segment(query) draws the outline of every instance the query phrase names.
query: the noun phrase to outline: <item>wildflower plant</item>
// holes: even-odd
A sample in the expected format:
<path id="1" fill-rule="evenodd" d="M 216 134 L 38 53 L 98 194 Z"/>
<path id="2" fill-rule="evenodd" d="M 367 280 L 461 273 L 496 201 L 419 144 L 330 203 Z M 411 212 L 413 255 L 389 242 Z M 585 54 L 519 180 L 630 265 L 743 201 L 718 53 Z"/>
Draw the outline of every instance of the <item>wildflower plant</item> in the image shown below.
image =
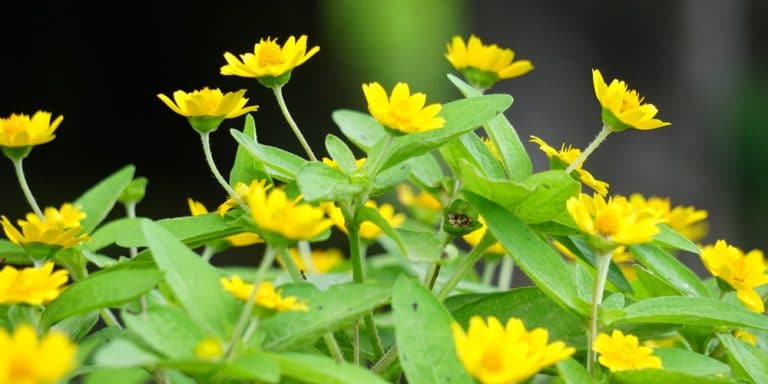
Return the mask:
<path id="1" fill-rule="evenodd" d="M 444 101 L 413 90 L 407 82 L 362 84 L 359 96 L 368 110 L 339 109 L 330 116 L 340 133 L 327 133 L 323 148 L 311 148 L 289 111 L 281 90 L 292 79 L 300 90 L 300 67 L 320 51 L 304 36 L 290 37 L 281 46 L 275 38 L 262 38 L 250 52 L 239 56 L 226 52 L 220 74 L 246 78 L 240 91 L 225 92 L 213 87 L 158 95 L 159 101 L 181 117 L 178 130 L 187 124 L 200 135 L 207 166 L 224 192 L 215 213 L 196 200 L 179 198 L 179 217 L 150 218 L 140 210 L 148 182 L 129 164 L 59 207 L 39 208 L 20 165 L 34 146 L 50 142 L 63 117 L 44 112 L 0 118 L 0 149 L 11 160 L 32 213 L 17 221 L 1 216 L 5 239 L 0 240 L 0 383 L 114 382 L 209 383 L 235 382 L 286 383 L 549 383 L 768 382 L 768 319 L 764 313 L 768 282 L 765 256 L 759 249 L 746 252 L 721 240 L 700 249 L 708 228 L 706 211 L 687 205 L 673 206 L 667 197 L 617 194 L 583 167 L 590 154 L 612 132 L 656 129 L 670 124 L 657 118 L 658 110 L 620 79 L 606 83 L 598 69 L 591 73 L 603 129 L 585 151 L 564 144 L 559 150 L 535 136 L 526 144 L 504 115 L 513 101 L 507 94 L 485 93 L 497 82 L 522 76 L 534 67 L 529 60 L 515 60 L 512 50 L 482 43 L 477 36 L 452 38 L 444 55 L 464 79 L 449 73 L 448 79 L 464 97 Z M 271 89 L 287 124 L 305 148 L 302 155 L 259 142 L 255 127 L 256 106 L 243 96 L 256 82 Z M 238 145 L 226 179 L 214 161 L 209 138 L 226 122 L 230 138 Z M 242 247 L 248 255 L 235 267 L 220 265 L 218 255 L 233 247 Z M 549 169 L 534 171 L 530 156 L 541 150 L 549 160 Z M 527 276 L 533 285 L 512 288 L 515 268 Z M 683 261 L 701 262 L 710 275 L 698 276 Z M 346 240 L 345 249 L 328 248 L 332 236 Z M 125 217 L 109 216 L 119 202 L 125 208 Z"/>

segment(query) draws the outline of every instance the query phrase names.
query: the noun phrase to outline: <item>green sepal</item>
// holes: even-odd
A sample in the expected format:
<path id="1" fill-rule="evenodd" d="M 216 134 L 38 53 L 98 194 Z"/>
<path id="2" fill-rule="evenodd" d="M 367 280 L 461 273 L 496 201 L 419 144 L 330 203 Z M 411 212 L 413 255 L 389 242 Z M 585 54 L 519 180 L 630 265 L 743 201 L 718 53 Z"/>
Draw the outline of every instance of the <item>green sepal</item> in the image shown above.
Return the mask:
<path id="1" fill-rule="evenodd" d="M 467 67 L 461 70 L 461 72 L 467 81 L 475 87 L 483 90 L 492 87 L 495 83 L 499 81 L 499 77 L 496 73 L 488 71 L 482 70 L 472 67 Z"/>
<path id="2" fill-rule="evenodd" d="M 148 179 L 144 177 L 137 177 L 124 189 L 118 198 L 118 201 L 123 204 L 135 204 L 140 202 L 145 196 Z"/>
<path id="3" fill-rule="evenodd" d="M 28 156 L 32 149 L 32 146 L 12 147 L 8 147 L 2 146 L 1 148 L 4 155 L 8 158 L 13 161 L 19 161 L 23 159 Z"/>
<path id="4" fill-rule="evenodd" d="M 480 228 L 481 225 L 478 219 L 479 214 L 477 210 L 464 200 L 458 199 L 452 202 L 450 206 L 443 209 L 443 231 L 451 235 L 458 236 L 462 236 L 472 232 Z"/>
<path id="5" fill-rule="evenodd" d="M 603 123 L 607 128 L 614 132 L 622 132 L 632 127 L 626 124 L 613 114 L 613 112 L 608 109 L 604 108 L 602 111 L 601 115 Z"/>
<path id="6" fill-rule="evenodd" d="M 213 116 L 188 116 L 187 119 L 191 127 L 201 134 L 205 134 L 216 130 L 219 126 L 226 118 L 223 116 L 211 117 Z"/>
<path id="7" fill-rule="evenodd" d="M 278 76 L 271 76 L 267 75 L 267 76 L 258 77 L 257 79 L 264 87 L 271 88 L 280 87 L 286 84 L 290 80 L 292 71 L 290 71 Z"/>
<path id="8" fill-rule="evenodd" d="M 63 247 L 56 245 L 34 242 L 36 243 L 28 243 L 22 244 L 22 246 L 31 260 L 38 262 L 43 262 L 48 260 L 52 258 Z"/>

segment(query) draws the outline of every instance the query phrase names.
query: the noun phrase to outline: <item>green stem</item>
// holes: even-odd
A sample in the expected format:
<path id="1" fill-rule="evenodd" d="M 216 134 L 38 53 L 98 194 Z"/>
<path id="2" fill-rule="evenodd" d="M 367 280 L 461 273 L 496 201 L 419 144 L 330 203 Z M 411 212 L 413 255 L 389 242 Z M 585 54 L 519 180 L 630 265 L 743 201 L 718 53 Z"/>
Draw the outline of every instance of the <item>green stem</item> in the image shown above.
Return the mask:
<path id="1" fill-rule="evenodd" d="M 483 271 L 481 277 L 481 283 L 485 285 L 491 285 L 493 281 L 494 274 L 499 263 L 496 261 L 490 261 L 486 260 L 483 264 Z"/>
<path id="2" fill-rule="evenodd" d="M 359 324 L 359 320 L 355 320 L 353 323 L 353 365 L 360 365 L 360 345 Z"/>
<path id="3" fill-rule="evenodd" d="M 287 271 L 288 271 L 289 275 L 294 282 L 299 282 L 303 281 L 301 274 L 296 264 L 286 248 L 284 247 L 280 247 L 278 252 L 281 260 Z"/>
<path id="4" fill-rule="evenodd" d="M 502 258 L 498 284 L 499 289 L 506 290 L 510 289 L 512 285 L 514 271 L 515 265 L 514 260 L 508 255 L 504 255 Z"/>
<path id="5" fill-rule="evenodd" d="M 385 352 L 383 346 L 380 336 L 374 321 L 373 314 L 369 312 L 364 318 L 365 325 L 368 332 L 370 341 L 374 349 L 375 358 L 378 358 L 384 355 Z"/>
<path id="6" fill-rule="evenodd" d="M 331 332 L 327 332 L 323 337 L 327 347 L 328 347 L 329 351 L 338 364 L 344 362 L 344 357 L 342 352 L 335 338 Z"/>
<path id="7" fill-rule="evenodd" d="M 210 132 L 206 132 L 204 133 L 200 133 L 204 154 L 208 165 L 215 178 L 231 197 L 247 212 L 248 210 L 245 204 L 224 178 L 221 174 L 216 165 L 213 158 L 210 143 Z"/>
<path id="8" fill-rule="evenodd" d="M 102 319 L 107 326 L 111 326 L 119 329 L 123 329 L 121 325 L 117 319 L 111 311 L 107 308 L 102 308 L 99 312 Z M 88 271 L 85 264 L 81 263 L 76 263 L 79 265 L 72 265 L 70 270 L 72 273 L 73 280 L 78 281 L 82 280 L 88 277 Z"/>
<path id="9" fill-rule="evenodd" d="M 394 139 L 392 135 L 387 134 L 385 137 L 385 140 L 377 154 L 370 168 L 370 175 L 376 176 L 380 169 L 384 164 L 384 160 L 389 149 Z"/>
<path id="10" fill-rule="evenodd" d="M 201 257 L 204 261 L 209 262 L 216 252 L 216 248 L 211 246 L 206 245 L 203 250 Z"/>
<path id="11" fill-rule="evenodd" d="M 309 157 L 311 161 L 317 161 L 317 159 L 303 135 L 301 131 L 289 112 L 282 93 L 282 86 L 278 86 L 272 87 L 274 93 L 278 104 L 282 112 L 284 117 L 293 131 L 302 146 Z"/>
<path id="12" fill-rule="evenodd" d="M 129 202 L 125 204 L 126 213 L 126 217 L 130 219 L 132 219 L 136 218 L 136 202 Z M 133 258 L 137 256 L 138 250 L 137 252 L 137 247 L 130 247 L 129 250 L 129 254 L 131 258 Z"/>
<path id="13" fill-rule="evenodd" d="M 307 241 L 303 240 L 298 242 L 297 246 L 298 252 L 307 270 L 306 272 L 309 274 L 314 274 L 318 273 L 312 257 L 310 243 Z"/>
<path id="14" fill-rule="evenodd" d="M 233 332 L 232 337 L 226 351 L 225 356 L 228 357 L 233 353 L 238 340 L 243 335 L 254 306 L 254 300 L 259 287 L 264 280 L 264 276 L 273 263 L 277 253 L 275 249 L 267 245 L 265 252 L 253 282 L 253 287 L 248 299 L 245 304 Z"/>
<path id="15" fill-rule="evenodd" d="M 596 272 L 594 280 L 593 295 L 591 306 L 590 325 L 588 339 L 588 357 L 587 366 L 589 374 L 594 372 L 594 365 L 596 362 L 597 354 L 592 347 L 597 337 L 598 331 L 598 323 L 599 307 L 602 301 L 604 290 L 611 261 L 611 257 L 612 251 L 597 256 L 596 263 Z"/>
<path id="16" fill-rule="evenodd" d="M 353 282 L 361 284 L 364 282 L 364 273 L 363 269 L 364 259 L 361 247 L 359 228 L 359 224 L 353 220 L 347 219 L 348 227 L 348 234 L 350 249 L 350 257 L 352 262 L 353 272 Z M 371 343 L 373 346 L 376 357 L 383 355 L 384 351 L 380 337 L 376 328 L 372 313 L 368 313 L 364 318 L 365 323 L 367 328 Z"/>
<path id="17" fill-rule="evenodd" d="M 427 289 L 431 291 L 433 289 L 438 276 L 441 269 L 441 264 L 437 263 L 433 263 L 430 267 L 425 277 L 423 284 Z"/>
<path id="18" fill-rule="evenodd" d="M 387 369 L 393 362 L 397 360 L 398 352 L 397 345 L 393 345 L 381 358 L 371 369 L 372 372 L 377 374 L 381 373 Z"/>
<path id="19" fill-rule="evenodd" d="M 22 159 L 13 160 L 13 162 L 18 181 L 25 197 L 31 207 L 36 215 L 42 220 L 44 220 L 43 214 L 28 185 L 23 168 Z"/>
<path id="20" fill-rule="evenodd" d="M 585 162 L 588 157 L 608 136 L 612 131 L 608 127 L 604 125 L 598 134 L 588 146 L 575 161 L 574 161 L 566 168 L 565 172 L 569 174 L 574 170 L 579 167 Z"/>
<path id="21" fill-rule="evenodd" d="M 473 267 L 478 260 L 484 255 L 486 250 L 497 240 L 487 231 L 478 244 L 473 249 L 457 268 L 439 292 L 437 296 L 438 300 L 442 302 L 463 278 Z"/>

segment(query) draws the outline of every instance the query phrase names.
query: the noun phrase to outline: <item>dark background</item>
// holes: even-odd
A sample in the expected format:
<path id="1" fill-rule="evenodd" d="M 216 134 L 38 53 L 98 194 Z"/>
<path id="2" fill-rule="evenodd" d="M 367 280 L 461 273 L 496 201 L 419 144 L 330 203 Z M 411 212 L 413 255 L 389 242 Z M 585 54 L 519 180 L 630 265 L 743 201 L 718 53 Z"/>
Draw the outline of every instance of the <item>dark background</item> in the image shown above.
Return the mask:
<path id="1" fill-rule="evenodd" d="M 261 37 L 273 36 L 282 43 L 288 35 L 308 34 L 310 46 L 319 45 L 321 52 L 297 69 L 284 91 L 289 107 L 317 154 L 323 153 L 322 140 L 327 132 L 339 134 L 329 115 L 338 108 L 365 109 L 360 83 L 379 80 L 388 89 L 397 81 L 408 81 L 414 90 L 427 92 L 428 101 L 448 101 L 460 97 L 444 77 L 452 70 L 444 58 L 445 46 L 453 35 L 477 34 L 481 39 L 514 49 L 518 57 L 532 60 L 536 69 L 526 76 L 497 84 L 490 92 L 510 92 L 516 101 L 506 114 L 524 139 L 533 133 L 555 146 L 565 141 L 583 148 L 600 129 L 599 108 L 593 93 L 590 70 L 599 67 L 607 79 L 622 78 L 660 109 L 660 117 L 673 126 L 653 131 L 629 131 L 611 136 L 586 164 L 596 177 L 611 183 L 611 193 L 628 194 L 633 192 L 669 196 L 674 204 L 694 205 L 710 212 L 711 232 L 707 244 L 721 237 L 745 249 L 768 247 L 766 231 L 768 145 L 768 44 L 768 3 L 756 0 L 708 0 L 621 2 L 406 0 L 374 1 L 332 0 L 326 1 L 218 1 L 199 6 L 186 2 L 125 3 L 6 2 L 0 27 L 0 116 L 42 109 L 66 116 L 53 142 L 36 147 L 25 161 L 28 180 L 41 205 L 50 206 L 72 200 L 91 185 L 127 163 L 136 164 L 137 175 L 149 177 L 148 194 L 137 213 L 153 218 L 187 215 L 186 197 L 194 197 L 213 209 L 225 197 L 205 165 L 198 137 L 183 120 L 158 100 L 155 94 L 212 86 L 228 91 L 248 89 L 246 96 L 262 107 L 254 115 L 260 140 L 301 154 L 301 149 L 280 114 L 270 91 L 251 79 L 218 75 L 225 50 L 237 54 L 249 52 Z M 15 180 L 11 162 L 0 163 L 0 212 L 14 220 L 29 211 Z M 243 118 L 226 121 L 212 137 L 214 156 L 225 174 L 232 162 L 236 145 L 227 130 L 242 127 Z M 546 168 L 545 156 L 529 143 L 536 171 Z"/>

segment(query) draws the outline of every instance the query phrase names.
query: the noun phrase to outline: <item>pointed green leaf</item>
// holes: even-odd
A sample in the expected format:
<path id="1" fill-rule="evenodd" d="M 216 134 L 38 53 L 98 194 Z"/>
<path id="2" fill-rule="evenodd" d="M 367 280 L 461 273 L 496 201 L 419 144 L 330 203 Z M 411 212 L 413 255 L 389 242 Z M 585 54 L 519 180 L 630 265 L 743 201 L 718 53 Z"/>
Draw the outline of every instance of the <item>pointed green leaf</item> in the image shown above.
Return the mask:
<path id="1" fill-rule="evenodd" d="M 300 169 L 296 175 L 296 181 L 301 191 L 304 200 L 311 202 L 320 201 L 340 201 L 349 199 L 362 191 L 363 186 L 351 183 L 349 177 L 339 171 L 319 162 L 308 162 Z"/>
<path id="2" fill-rule="evenodd" d="M 397 184 L 407 179 L 411 173 L 410 161 L 408 161 L 386 169 L 378 173 L 375 178 L 373 183 L 374 185 L 374 194 L 380 194 L 389 190 Z"/>
<path id="3" fill-rule="evenodd" d="M 768 317 L 749 311 L 741 306 L 728 303 L 711 298 L 699 297 L 664 296 L 638 301 L 624 308 L 625 315 L 613 322 L 617 324 L 630 323 L 654 323 L 677 324 L 712 327 L 744 327 L 768 330 Z"/>
<path id="4" fill-rule="evenodd" d="M 93 361 L 94 365 L 101 367 L 121 368 L 142 367 L 152 366 L 158 361 L 158 357 L 152 353 L 137 346 L 132 342 L 123 338 L 118 338 L 108 342 L 105 346 L 101 348 L 95 353 Z"/>
<path id="5" fill-rule="evenodd" d="M 135 335 L 154 349 L 169 358 L 174 359 L 195 358 L 195 347 L 206 335 L 185 312 L 177 308 L 156 305 L 151 307 L 143 314 L 133 314 L 126 311 L 122 312 L 121 316 L 127 328 Z"/>
<path id="6" fill-rule="evenodd" d="M 430 232 L 417 231 L 399 228 L 396 231 L 400 240 L 406 251 L 405 257 L 409 260 L 415 263 L 435 263 L 441 260 L 443 249 L 442 242 L 435 233 L 434 231 Z"/>
<path id="7" fill-rule="evenodd" d="M 654 238 L 654 243 L 656 243 L 667 248 L 682 250 L 699 255 L 701 251 L 694 243 L 665 224 L 658 224 L 657 226 L 661 231 Z"/>
<path id="8" fill-rule="evenodd" d="M 563 171 L 552 170 L 537 173 L 525 180 L 524 185 L 535 190 L 530 194 L 515 207 L 514 214 L 526 223 L 538 223 L 550 221 L 557 221 L 567 223 L 572 220 L 565 207 L 566 201 L 570 198 L 578 195 L 582 186 Z"/>
<path id="9" fill-rule="evenodd" d="M 24 264 L 31 263 L 24 248 L 9 241 L 4 239 L 0 239 L 0 258 L 3 258 L 5 263 L 10 264 Z"/>
<path id="10" fill-rule="evenodd" d="M 382 125 L 371 116 L 367 114 L 352 110 L 346 110 L 343 109 L 332 112 L 332 118 L 345 136 L 353 143 L 367 153 L 382 138 L 387 134 Z"/>
<path id="11" fill-rule="evenodd" d="M 402 275 L 396 281 L 393 291 L 392 303 L 396 338 L 400 363 L 408 382 L 425 384 L 460 383 L 470 384 L 474 382 L 464 368 L 457 355 L 450 325 L 453 320 L 448 312 L 435 296 L 417 281 Z"/>
<path id="12" fill-rule="evenodd" d="M 90 235 L 90 240 L 84 244 L 84 248 L 89 251 L 95 252 L 107 247 L 115 243 L 120 239 L 124 237 L 130 232 L 139 233 L 139 226 L 142 219 L 140 218 L 121 218 L 102 225 Z"/>
<path id="13" fill-rule="evenodd" d="M 368 221 L 374 224 L 378 227 L 390 238 L 395 241 L 403 254 L 407 255 L 407 249 L 405 246 L 398 233 L 380 213 L 377 209 L 370 207 L 364 206 L 359 208 L 357 214 L 358 215 L 357 219 L 360 223 Z"/>
<path id="14" fill-rule="evenodd" d="M 431 153 L 428 153 L 423 155 L 411 158 L 407 163 L 410 167 L 414 182 L 422 186 L 429 188 L 438 188 L 442 179 L 444 178 L 444 174 L 442 168 L 437 160 Z"/>
<path id="15" fill-rule="evenodd" d="M 231 128 L 230 132 L 237 142 L 241 145 L 261 162 L 274 178 L 287 182 L 293 180 L 299 170 L 308 161 L 300 157 L 277 147 L 260 144 L 242 132 Z"/>
<path id="16" fill-rule="evenodd" d="M 557 367 L 558 373 L 565 384 L 592 384 L 593 380 L 586 370 L 586 368 L 577 361 L 571 358 L 558 362 Z"/>
<path id="17" fill-rule="evenodd" d="M 592 267 L 593 272 L 596 264 L 596 256 L 594 252 L 586 242 L 583 236 L 555 236 L 554 238 L 585 263 Z M 631 293 L 634 291 L 624 275 L 616 264 L 612 262 L 609 267 L 608 278 L 609 282 L 619 289 L 624 292 Z M 590 289 L 590 298 L 591 296 L 591 287 Z"/>
<path id="18" fill-rule="evenodd" d="M 238 356 L 233 360 L 225 364 L 217 373 L 215 378 L 246 380 L 255 380 L 259 383 L 278 383 L 280 380 L 280 367 L 274 360 L 262 353 L 251 353 Z"/>
<path id="19" fill-rule="evenodd" d="M 130 184 L 133 179 L 135 168 L 133 165 L 127 165 L 101 181 L 75 200 L 74 204 L 81 207 L 82 211 L 86 213 L 86 217 L 81 223 L 84 233 L 89 233 L 93 231 L 109 213 L 117 201 L 124 189 Z"/>
<path id="20" fill-rule="evenodd" d="M 284 377 L 293 379 L 297 382 L 312 384 L 386 384 L 387 382 L 366 369 L 346 362 L 338 363 L 332 359 L 327 357 L 314 354 L 300 353 L 285 353 L 281 354 L 269 353 L 262 354 L 279 365 L 281 374 Z"/>
<path id="21" fill-rule="evenodd" d="M 498 161 L 493 156 L 487 147 L 473 131 L 461 136 L 459 140 L 452 141 L 440 148 L 440 152 L 448 165 L 453 170 L 455 174 L 461 175 L 459 167 L 461 161 L 467 161 L 474 167 L 480 171 L 479 174 L 490 178 L 502 180 L 507 180 L 506 174 Z"/>
<path id="22" fill-rule="evenodd" d="M 89 373 L 85 376 L 84 384 L 101 384 L 105 383 L 116 384 L 145 384 L 151 381 L 152 377 L 146 370 L 139 368 L 116 368 L 112 369 L 105 369 L 99 370 Z"/>
<path id="23" fill-rule="evenodd" d="M 768 355 L 756 347 L 737 339 L 733 336 L 729 334 L 718 334 L 718 337 L 725 347 L 735 369 L 736 376 L 751 380 L 755 383 L 768 383 Z"/>
<path id="24" fill-rule="evenodd" d="M 492 179 L 482 175 L 481 171 L 467 161 L 462 159 L 459 163 L 460 176 L 464 184 L 464 188 L 469 191 L 473 192 L 506 208 L 512 209 L 534 191 L 534 188 L 528 186 L 518 182 L 496 179 Z"/>
<path id="25" fill-rule="evenodd" d="M 271 184 L 271 179 L 266 169 L 260 161 L 256 158 L 241 144 L 239 144 L 236 153 L 234 163 L 229 175 L 229 183 L 233 186 L 240 182 L 244 183 L 248 185 L 253 180 L 260 180 L 267 179 Z M 252 115 L 250 113 L 245 116 L 245 124 L 242 133 L 255 142 L 256 138 L 255 123 Z"/>
<path id="26" fill-rule="evenodd" d="M 674 371 L 696 376 L 730 376 L 730 367 L 726 364 L 704 355 L 687 350 L 676 348 L 659 348 L 654 350 L 654 355 L 661 357 L 663 369 L 669 371 Z"/>
<path id="27" fill-rule="evenodd" d="M 193 248 L 207 243 L 211 241 L 242 232 L 243 230 L 228 224 L 214 212 L 209 214 L 163 219 L 156 222 L 180 241 Z M 142 247 L 147 245 L 141 224 L 145 219 L 137 219 L 120 223 L 115 234 L 117 238 L 113 241 L 123 247 Z"/>
<path id="28" fill-rule="evenodd" d="M 339 167 L 344 173 L 349 174 L 357 170 L 356 159 L 353 152 L 351 150 L 341 139 L 334 135 L 328 134 L 325 140 L 325 146 L 328 153 L 333 160 L 337 163 Z"/>
<path id="29" fill-rule="evenodd" d="M 641 244 L 637 245 L 629 246 L 628 249 L 645 267 L 654 272 L 656 276 L 660 277 L 679 290 L 689 296 L 700 296 L 704 297 L 708 296 L 708 291 L 702 282 L 696 274 L 676 258 L 665 251 L 661 247 L 651 244 Z"/>
<path id="30" fill-rule="evenodd" d="M 669 296 L 680 296 L 685 295 L 679 289 L 673 286 L 664 279 L 658 276 L 653 272 L 638 264 L 632 265 L 636 272 L 638 280 L 642 283 L 650 297 Z"/>
<path id="31" fill-rule="evenodd" d="M 739 382 L 731 378 L 711 376 L 707 377 L 691 375 L 679 372 L 675 372 L 658 369 L 646 369 L 642 370 L 631 370 L 618 372 L 614 374 L 612 383 L 623 384 L 668 384 L 672 383 L 677 384 L 734 384 Z"/>

